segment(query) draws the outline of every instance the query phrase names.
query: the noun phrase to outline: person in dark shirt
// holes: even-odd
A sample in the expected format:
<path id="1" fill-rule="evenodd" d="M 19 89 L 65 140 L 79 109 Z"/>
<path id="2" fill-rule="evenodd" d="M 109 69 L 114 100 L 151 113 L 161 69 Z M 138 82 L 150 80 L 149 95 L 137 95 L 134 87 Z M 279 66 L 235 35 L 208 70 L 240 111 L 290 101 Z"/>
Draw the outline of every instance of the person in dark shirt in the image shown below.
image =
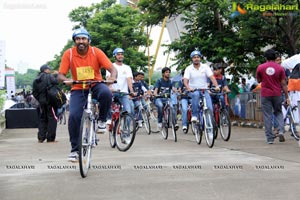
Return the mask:
<path id="1" fill-rule="evenodd" d="M 154 96 L 163 95 L 167 94 L 170 98 L 170 94 L 172 89 L 172 84 L 170 79 L 170 75 L 171 71 L 170 68 L 166 67 L 165 66 L 162 70 L 162 78 L 157 80 L 157 81 L 154 87 Z M 168 98 L 156 98 L 155 102 L 156 108 L 157 106 L 158 118 L 158 126 L 161 130 L 162 126 L 162 119 L 163 105 L 166 101 L 167 103 Z M 175 113 L 173 113 L 174 118 L 175 117 Z M 170 105 L 172 108 L 172 103 Z M 172 109 L 173 111 L 175 110 L 173 109 Z M 178 128 L 178 125 L 177 126 Z"/>

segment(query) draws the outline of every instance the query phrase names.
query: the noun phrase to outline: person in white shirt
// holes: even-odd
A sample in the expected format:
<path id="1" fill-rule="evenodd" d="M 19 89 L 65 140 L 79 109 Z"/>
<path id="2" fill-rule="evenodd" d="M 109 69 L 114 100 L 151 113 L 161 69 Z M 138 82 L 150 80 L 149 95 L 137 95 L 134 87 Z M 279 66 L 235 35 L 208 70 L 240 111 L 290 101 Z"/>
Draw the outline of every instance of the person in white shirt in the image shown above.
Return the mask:
<path id="1" fill-rule="evenodd" d="M 113 65 L 117 70 L 118 74 L 117 79 L 117 83 L 113 84 L 112 85 L 110 89 L 113 91 L 118 91 L 120 92 L 134 94 L 132 83 L 133 76 L 131 68 L 127 65 L 123 63 L 124 57 L 124 50 L 121 48 L 116 48 L 113 52 L 113 56 L 115 57 L 115 61 Z M 129 113 L 133 114 L 134 112 L 134 108 L 132 100 L 130 99 L 128 95 L 124 95 L 118 96 L 118 94 L 114 94 L 115 97 L 119 98 L 119 99 L 123 106 L 123 110 L 128 112 Z M 111 120 L 111 110 L 109 109 L 107 124 L 110 124 Z M 110 74 L 107 70 L 106 75 L 107 79 L 110 75 Z"/>
<path id="2" fill-rule="evenodd" d="M 200 62 L 201 60 L 202 55 L 200 51 L 196 50 L 194 50 L 190 55 L 190 56 L 192 60 L 192 64 L 188 66 L 185 70 L 184 75 L 184 85 L 186 88 L 186 90 L 190 92 L 189 95 L 192 99 L 192 121 L 198 121 L 197 117 L 199 112 L 199 108 L 198 103 L 199 103 L 200 95 L 202 95 L 202 93 L 198 91 L 194 92 L 195 89 L 207 89 L 208 87 L 208 78 L 210 79 L 215 87 L 216 92 L 217 91 L 221 90 L 220 89 L 216 80 L 214 77 L 213 73 L 209 66 L 205 64 Z M 213 108 L 211 99 L 210 95 L 207 90 L 205 90 L 204 95 L 208 107 L 213 113 Z"/>

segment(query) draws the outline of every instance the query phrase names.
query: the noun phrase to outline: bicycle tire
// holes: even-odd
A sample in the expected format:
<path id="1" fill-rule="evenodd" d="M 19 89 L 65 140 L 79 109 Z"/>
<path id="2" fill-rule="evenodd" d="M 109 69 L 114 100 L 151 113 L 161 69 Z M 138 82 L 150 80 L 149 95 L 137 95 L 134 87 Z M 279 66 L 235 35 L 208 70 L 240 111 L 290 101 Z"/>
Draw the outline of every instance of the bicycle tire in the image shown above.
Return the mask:
<path id="1" fill-rule="evenodd" d="M 298 132 L 300 132 L 300 129 L 299 124 L 295 123 L 295 119 L 293 111 L 296 109 L 292 109 L 292 111 L 290 113 L 289 118 L 290 128 L 292 135 L 293 136 L 295 140 L 299 141 L 300 137 L 299 138 Z"/>
<path id="2" fill-rule="evenodd" d="M 82 116 L 79 136 L 80 140 L 79 145 L 79 163 L 80 173 L 83 179 L 84 178 L 87 176 L 89 168 L 90 168 L 92 143 L 92 139 L 94 130 L 94 126 L 93 122 L 90 118 L 90 114 L 85 111 L 84 111 Z"/>
<path id="3" fill-rule="evenodd" d="M 209 109 L 205 109 L 203 114 L 204 114 L 203 118 L 204 124 L 204 132 L 207 145 L 210 148 L 212 148 L 214 144 L 215 139 L 214 132 L 214 127 L 213 123 L 212 118 L 213 117 L 211 111 Z"/>
<path id="4" fill-rule="evenodd" d="M 183 131 L 184 134 L 187 134 L 189 130 L 189 127 L 191 123 L 191 110 L 188 110 L 187 115 L 187 126 L 185 127 L 187 127 L 186 131 Z"/>
<path id="5" fill-rule="evenodd" d="M 113 119 L 111 122 L 112 123 L 109 128 L 109 138 L 110 146 L 113 148 L 117 147 L 116 146 L 116 142 L 115 137 L 117 126 L 116 127 L 116 123 Z M 117 118 L 116 122 L 118 120 Z"/>
<path id="6" fill-rule="evenodd" d="M 202 137 L 203 133 L 201 127 L 200 129 L 200 125 L 199 122 L 191 122 L 191 127 L 192 131 L 195 136 L 196 143 L 200 145 L 202 140 Z"/>
<path id="7" fill-rule="evenodd" d="M 215 140 L 217 139 L 218 135 L 218 130 L 220 126 L 220 109 L 218 104 L 214 104 L 213 118 L 214 128 L 215 126 L 214 130 L 214 134 Z"/>
<path id="8" fill-rule="evenodd" d="M 120 116 L 119 120 L 116 121 L 116 131 L 117 129 L 115 136 L 116 145 L 119 151 L 123 151 L 124 152 L 128 150 L 132 145 L 134 141 L 136 133 L 136 122 L 134 118 L 131 114 L 127 113 L 121 113 Z"/>
<path id="9" fill-rule="evenodd" d="M 169 115 L 168 110 L 164 110 L 166 111 L 163 111 L 162 127 L 161 133 L 163 137 L 163 139 L 167 140 L 168 136 L 168 125 Z"/>
<path id="10" fill-rule="evenodd" d="M 147 133 L 149 136 L 151 133 L 151 128 L 148 116 L 146 111 L 143 109 L 141 113 L 143 121 L 144 126 Z"/>
<path id="11" fill-rule="evenodd" d="M 175 125 L 175 119 L 173 119 L 172 110 L 169 106 L 170 111 L 169 114 L 169 119 L 171 123 L 171 128 L 173 137 L 175 142 L 177 142 L 177 137 Z"/>
<path id="12" fill-rule="evenodd" d="M 229 141 L 231 134 L 231 124 L 229 115 L 227 111 L 228 110 L 221 110 L 220 113 L 219 124 L 220 122 L 220 134 L 223 140 L 225 141 Z"/>

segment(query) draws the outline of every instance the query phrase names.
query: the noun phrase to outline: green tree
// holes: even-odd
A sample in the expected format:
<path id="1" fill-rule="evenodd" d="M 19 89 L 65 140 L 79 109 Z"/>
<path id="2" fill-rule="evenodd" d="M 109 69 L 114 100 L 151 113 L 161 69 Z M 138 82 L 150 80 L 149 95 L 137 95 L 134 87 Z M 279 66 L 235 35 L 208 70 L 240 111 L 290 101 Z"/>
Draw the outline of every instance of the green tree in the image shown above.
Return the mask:
<path id="1" fill-rule="evenodd" d="M 115 5 L 101 12 L 98 12 L 88 21 L 87 28 L 90 32 L 92 39 L 93 44 L 98 47 L 105 51 L 110 58 L 113 60 L 112 53 L 115 48 L 120 47 L 125 50 L 125 63 L 129 65 L 135 70 L 141 70 L 145 71 L 145 67 L 147 64 L 147 59 L 143 52 L 139 52 L 138 50 L 140 46 L 145 46 L 147 39 L 145 34 L 140 27 L 141 21 L 140 15 L 139 11 L 127 6 Z"/>
<path id="2" fill-rule="evenodd" d="M 163 1 L 155 0 L 149 1 L 141 0 L 139 6 L 143 10 L 150 16 L 154 17 L 146 19 L 147 23 L 154 24 L 158 24 L 166 16 L 172 16 L 183 15 L 182 19 L 185 23 L 186 33 L 183 33 L 179 40 L 173 42 L 170 46 L 170 50 L 178 52 L 176 57 L 178 68 L 185 68 L 190 62 L 189 54 L 196 48 L 200 49 L 207 60 L 213 62 L 223 62 L 232 67 L 228 67 L 229 73 L 234 75 L 233 77 L 238 78 L 242 74 L 253 74 L 258 64 L 263 62 L 262 49 L 268 45 L 272 45 L 278 51 L 290 55 L 296 54 L 299 48 L 300 26 L 299 19 L 300 21 L 299 13 L 286 13 L 286 15 L 279 16 L 275 13 L 271 16 L 264 16 L 262 12 L 258 11 L 249 11 L 245 14 L 232 17 L 232 9 L 233 1 L 186 0 Z M 258 5 L 274 4 L 274 1 L 260 1 L 256 0 L 251 2 Z M 298 4 L 300 8 L 299 1 L 278 1 L 275 3 L 288 4 Z M 249 1 L 242 0 L 238 2 L 242 5 L 246 5 Z"/>
<path id="3" fill-rule="evenodd" d="M 141 23 L 141 16 L 138 10 L 128 7 L 115 4 L 115 0 L 105 0 L 100 3 L 93 4 L 89 7 L 80 7 L 71 11 L 69 15 L 70 21 L 75 23 L 74 29 L 81 27 L 85 27 L 91 35 L 92 40 L 91 45 L 101 48 L 112 61 L 114 59 L 112 53 L 115 48 L 120 47 L 125 50 L 125 60 L 124 62 L 132 67 L 133 71 L 140 70 L 146 71 L 147 59 L 143 52 L 139 52 L 139 47 L 146 46 L 147 38 L 140 25 Z M 54 59 L 48 63 L 55 69 L 58 69 L 64 51 L 72 46 L 73 43 L 70 39 L 59 55 L 55 55 Z"/>

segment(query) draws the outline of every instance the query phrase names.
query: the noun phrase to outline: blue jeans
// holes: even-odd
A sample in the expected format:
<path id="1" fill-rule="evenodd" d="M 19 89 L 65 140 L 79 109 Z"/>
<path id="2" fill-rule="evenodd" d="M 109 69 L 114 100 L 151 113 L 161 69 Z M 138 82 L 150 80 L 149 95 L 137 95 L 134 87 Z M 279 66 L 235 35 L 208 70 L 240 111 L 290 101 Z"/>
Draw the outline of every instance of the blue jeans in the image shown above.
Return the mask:
<path id="1" fill-rule="evenodd" d="M 281 104 L 282 106 L 282 101 L 281 96 L 271 96 L 269 97 L 261 97 L 261 102 L 263 115 L 265 130 L 265 134 L 267 142 L 273 141 L 274 139 L 274 137 L 272 129 L 272 115 L 274 114 L 275 119 L 278 124 L 279 132 L 281 134 L 283 134 L 284 130 L 284 124 L 282 110 Z"/>
<path id="2" fill-rule="evenodd" d="M 191 99 L 183 98 L 181 100 L 181 104 L 182 108 L 181 106 L 182 121 L 182 126 L 187 126 L 188 124 L 187 114 L 188 108 L 188 104 L 191 103 Z"/>
<path id="3" fill-rule="evenodd" d="M 69 106 L 69 112 L 68 127 L 71 145 L 71 152 L 79 151 L 78 147 L 80 128 L 83 111 L 87 104 L 87 102 L 88 90 L 74 90 L 70 92 L 72 93 L 71 94 Z M 112 94 L 107 85 L 100 83 L 101 84 L 97 84 L 92 88 L 93 98 L 94 99 L 96 99 L 99 103 L 99 119 L 102 121 L 106 121 L 107 114 L 108 110 L 111 106 L 112 98 Z"/>
<path id="4" fill-rule="evenodd" d="M 133 100 L 134 108 L 138 107 L 137 110 L 136 112 L 135 110 L 135 116 L 138 112 L 137 120 L 142 120 L 142 116 L 140 111 L 140 107 L 139 107 L 141 103 L 142 105 L 142 101 L 140 100 Z"/>
<path id="5" fill-rule="evenodd" d="M 200 111 L 199 110 L 199 102 L 200 98 L 203 94 L 203 93 L 199 91 L 194 91 L 196 92 L 190 92 L 189 95 L 192 99 L 192 116 L 194 117 L 198 117 Z M 207 106 L 211 111 L 213 114 L 213 108 L 211 99 L 210 95 L 206 89 L 204 93 L 204 99 L 205 97 Z"/>
<path id="6" fill-rule="evenodd" d="M 126 111 L 130 114 L 134 115 L 134 107 L 133 102 L 129 97 L 128 95 L 121 95 L 117 93 L 115 93 L 113 94 L 114 98 L 118 98 L 118 99 L 122 105 L 123 106 L 123 110 L 121 111 Z M 109 107 L 107 117 L 107 119 L 111 119 L 112 118 L 111 107 Z"/>
<path id="7" fill-rule="evenodd" d="M 157 108 L 158 118 L 158 123 L 162 123 L 162 119 L 163 111 L 164 103 L 166 103 L 168 99 L 169 98 L 156 98 L 155 100 L 155 104 Z M 176 118 L 175 111 L 174 111 L 172 103 L 170 103 L 170 107 L 172 108 L 173 113 L 172 113 L 175 120 L 176 120 Z"/>

